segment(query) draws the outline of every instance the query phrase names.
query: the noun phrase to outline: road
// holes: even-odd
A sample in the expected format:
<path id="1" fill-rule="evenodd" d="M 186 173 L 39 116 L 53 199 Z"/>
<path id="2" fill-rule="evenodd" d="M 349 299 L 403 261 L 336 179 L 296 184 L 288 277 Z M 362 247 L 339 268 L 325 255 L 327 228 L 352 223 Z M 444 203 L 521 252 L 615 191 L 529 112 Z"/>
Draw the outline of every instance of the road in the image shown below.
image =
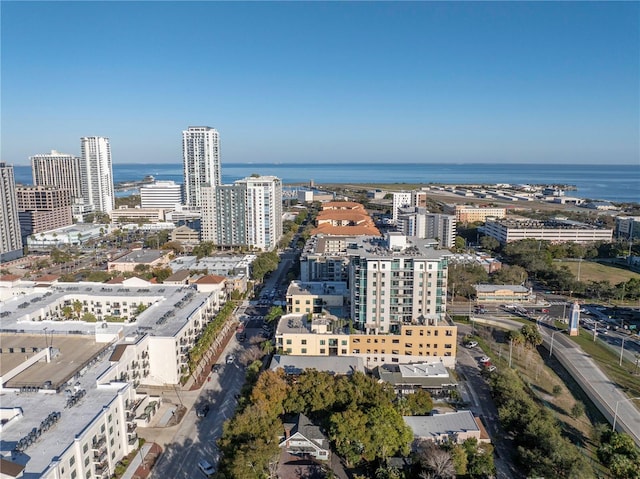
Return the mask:
<path id="1" fill-rule="evenodd" d="M 215 463 L 218 456 L 216 441 L 220 438 L 224 421 L 233 416 L 237 402 L 236 397 L 245 381 L 245 369 L 236 358 L 234 364 L 225 364 L 225 357 L 233 352 L 238 359 L 244 347 L 233 337 L 219 358 L 219 371 L 211 374 L 211 380 L 205 383 L 197 395 L 190 395 L 186 393 L 181 395 L 188 410 L 180 425 L 173 428 L 147 428 L 139 431 L 140 435 L 151 440 L 165 436 L 164 452 L 155 466 L 150 477 L 161 479 L 167 478 L 184 479 L 204 476 L 197 468 L 198 461 L 205 459 L 211 463 Z M 196 409 L 205 404 L 211 405 L 207 417 L 201 418 L 196 417 Z M 253 330 L 248 335 L 257 333 Z M 165 437 L 174 434 L 169 438 Z"/>
<path id="2" fill-rule="evenodd" d="M 498 479 L 511 479 L 525 477 L 514 467 L 514 448 L 511 440 L 507 438 L 504 431 L 500 430 L 497 410 L 490 392 L 490 388 L 486 381 L 481 375 L 478 360 L 483 354 L 479 348 L 466 348 L 462 344 L 458 346 L 458 354 L 456 364 L 456 370 L 470 394 L 471 404 L 470 408 L 474 415 L 481 417 L 491 438 L 496 454 L 494 461 L 496 468 L 496 475 Z M 471 333 L 471 326 L 459 325 L 458 337 L 462 338 L 466 335 Z"/>

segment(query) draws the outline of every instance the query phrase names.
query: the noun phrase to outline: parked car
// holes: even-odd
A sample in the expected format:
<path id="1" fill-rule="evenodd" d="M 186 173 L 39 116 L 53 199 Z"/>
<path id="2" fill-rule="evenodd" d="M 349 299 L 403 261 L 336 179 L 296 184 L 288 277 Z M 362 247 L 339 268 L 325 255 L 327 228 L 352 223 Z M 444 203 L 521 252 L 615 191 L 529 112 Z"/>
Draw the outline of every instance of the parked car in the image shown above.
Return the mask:
<path id="1" fill-rule="evenodd" d="M 486 368 L 486 369 L 488 372 L 492 372 L 496 371 L 497 367 L 495 365 L 491 365 Z"/>
<path id="2" fill-rule="evenodd" d="M 199 469 L 204 473 L 207 477 L 213 475 L 216 471 L 214 466 L 206 460 L 200 460 L 198 464 Z"/>
<path id="3" fill-rule="evenodd" d="M 482 363 L 486 363 L 490 362 L 490 358 L 486 356 L 484 356 L 480 358 L 479 362 Z"/>
<path id="4" fill-rule="evenodd" d="M 468 348 L 473 348 L 477 346 L 479 346 L 478 345 L 477 341 L 470 341 L 465 344 L 465 346 Z"/>
<path id="5" fill-rule="evenodd" d="M 196 412 L 197 417 L 202 418 L 206 417 L 210 409 L 209 405 L 207 404 L 197 409 Z"/>
<path id="6" fill-rule="evenodd" d="M 235 360 L 235 355 L 231 354 L 230 354 L 226 356 L 226 364 L 232 364 Z"/>

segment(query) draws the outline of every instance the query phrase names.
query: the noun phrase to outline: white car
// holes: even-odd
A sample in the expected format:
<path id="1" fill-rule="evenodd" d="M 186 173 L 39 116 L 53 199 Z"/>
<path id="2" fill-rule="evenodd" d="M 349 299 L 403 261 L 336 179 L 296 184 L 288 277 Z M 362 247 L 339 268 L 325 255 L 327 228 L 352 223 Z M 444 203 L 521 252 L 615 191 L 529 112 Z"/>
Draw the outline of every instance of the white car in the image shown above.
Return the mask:
<path id="1" fill-rule="evenodd" d="M 491 365 L 491 366 L 487 368 L 488 373 L 489 372 L 493 372 L 496 371 L 497 367 L 495 365 Z"/>
<path id="2" fill-rule="evenodd" d="M 199 469 L 207 476 L 209 476 L 215 473 L 216 471 L 213 465 L 209 463 L 209 462 L 205 460 L 201 460 L 198 464 Z"/>
<path id="3" fill-rule="evenodd" d="M 226 363 L 228 364 L 232 364 L 235 360 L 235 356 L 232 354 L 228 354 L 226 358 Z"/>
<path id="4" fill-rule="evenodd" d="M 480 358 L 479 362 L 482 363 L 490 362 L 490 358 L 486 356 L 484 356 Z"/>
<path id="5" fill-rule="evenodd" d="M 473 348 L 479 345 L 478 344 L 476 341 L 470 341 L 465 344 L 465 346 L 468 348 Z"/>

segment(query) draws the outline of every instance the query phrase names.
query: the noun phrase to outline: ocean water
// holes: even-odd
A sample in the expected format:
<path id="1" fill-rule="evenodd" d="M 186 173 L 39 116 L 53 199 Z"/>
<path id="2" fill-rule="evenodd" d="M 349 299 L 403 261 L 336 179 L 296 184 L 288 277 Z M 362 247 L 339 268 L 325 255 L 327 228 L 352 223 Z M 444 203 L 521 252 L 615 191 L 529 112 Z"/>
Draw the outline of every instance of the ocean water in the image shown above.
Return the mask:
<path id="1" fill-rule="evenodd" d="M 387 184 L 391 183 L 486 184 L 506 183 L 517 184 L 568 184 L 577 186 L 577 191 L 567 194 L 585 198 L 625 202 L 640 202 L 640 165 L 501 164 L 388 163 L 293 164 L 254 163 L 235 164 L 222 162 L 222 182 L 227 183 L 255 174 L 278 176 L 285 184 L 306 183 L 312 180 L 318 186 L 329 183 L 376 183 Z M 173 180 L 179 183 L 183 181 L 182 164 L 113 164 L 114 182 L 141 180 L 145 175 L 152 175 L 158 180 Z M 16 183 L 31 184 L 31 166 L 15 166 Z"/>

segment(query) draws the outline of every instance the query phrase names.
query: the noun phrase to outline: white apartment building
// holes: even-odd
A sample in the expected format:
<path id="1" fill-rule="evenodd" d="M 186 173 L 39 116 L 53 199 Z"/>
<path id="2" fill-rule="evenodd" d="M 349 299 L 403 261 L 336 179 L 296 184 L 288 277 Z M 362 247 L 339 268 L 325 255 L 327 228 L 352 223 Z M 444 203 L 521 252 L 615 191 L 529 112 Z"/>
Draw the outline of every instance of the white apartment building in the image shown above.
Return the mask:
<path id="1" fill-rule="evenodd" d="M 10 261 L 22 257 L 22 244 L 15 181 L 13 166 L 0 161 L 0 261 Z"/>
<path id="2" fill-rule="evenodd" d="M 392 219 L 394 224 L 397 224 L 399 211 L 399 209 L 413 206 L 412 201 L 413 196 L 412 192 L 393 192 L 392 197 Z"/>
<path id="3" fill-rule="evenodd" d="M 201 207 L 201 188 L 205 186 L 217 186 L 221 184 L 220 143 L 218 131 L 208 126 L 191 126 L 186 130 L 182 132 L 183 138 L 184 196 L 186 206 L 195 207 Z"/>
<path id="4" fill-rule="evenodd" d="M 264 250 L 271 250 L 276 247 L 282 235 L 282 183 L 280 179 L 272 176 L 257 176 L 238 180 L 234 184 L 202 188 L 202 241 L 213 241 L 215 245 L 234 246 L 247 246 Z"/>
<path id="5" fill-rule="evenodd" d="M 173 210 L 182 203 L 182 186 L 172 181 L 156 181 L 152 184 L 140 187 L 141 205 L 142 208 L 168 209 Z"/>
<path id="6" fill-rule="evenodd" d="M 531 239 L 548 241 L 554 243 L 568 242 L 587 243 L 599 241 L 612 242 L 613 230 L 609 228 L 602 228 L 573 221 L 561 220 L 540 221 L 527 219 L 528 220 L 487 220 L 482 230 L 487 235 L 496 239 L 502 244 L 525 239 Z"/>
<path id="7" fill-rule="evenodd" d="M 455 243 L 456 231 L 456 221 L 455 216 L 434 213 L 430 213 L 424 208 L 411 208 L 401 208 L 398 213 L 398 218 L 397 222 L 398 230 L 406 236 L 413 236 L 423 239 L 437 239 L 439 247 L 449 248 L 453 247 Z"/>
<path id="8" fill-rule="evenodd" d="M 50 154 L 38 154 L 30 157 L 33 181 L 34 186 L 55 187 L 69 191 L 72 202 L 76 199 L 82 198 L 81 165 L 81 158 L 69 154 L 61 153 L 52 149 Z"/>
<path id="9" fill-rule="evenodd" d="M 115 201 L 113 178 L 111 153 L 109 139 L 105 137 L 92 136 L 81 138 L 81 163 L 82 195 L 86 203 L 93 206 L 93 210 L 105 213 L 109 213 L 114 209 Z"/>
<path id="10" fill-rule="evenodd" d="M 376 238 L 357 238 L 348 250 L 350 256 L 349 275 L 349 282 L 351 290 L 351 317 L 356 328 L 369 334 L 388 333 L 398 333 L 402 325 L 419 324 L 435 324 L 445 316 L 446 308 L 447 271 L 449 252 L 445 250 L 434 250 L 428 241 L 415 238 L 408 238 L 398 233 L 388 233 L 383 240 Z"/>

